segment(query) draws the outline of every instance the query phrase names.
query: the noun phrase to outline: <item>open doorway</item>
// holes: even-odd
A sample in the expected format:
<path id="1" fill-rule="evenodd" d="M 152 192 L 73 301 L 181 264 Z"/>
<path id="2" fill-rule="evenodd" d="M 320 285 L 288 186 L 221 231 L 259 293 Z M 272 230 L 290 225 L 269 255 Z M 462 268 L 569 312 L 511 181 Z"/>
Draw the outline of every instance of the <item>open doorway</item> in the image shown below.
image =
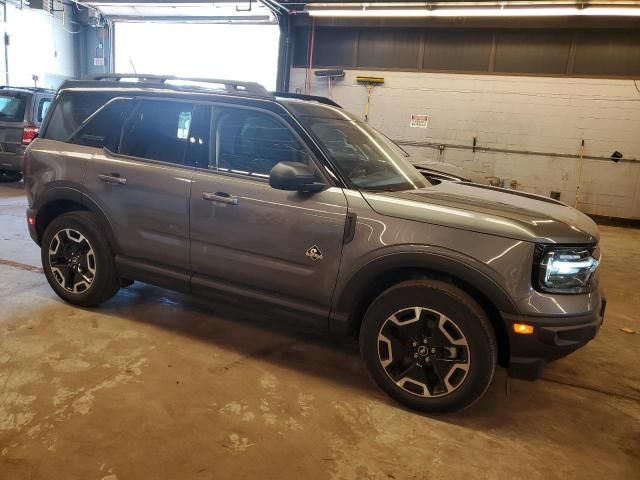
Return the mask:
<path id="1" fill-rule="evenodd" d="M 188 23 L 115 22 L 115 71 L 119 73 L 140 73 L 228 79 L 258 82 L 270 90 L 274 90 L 276 86 L 279 33 L 279 26 L 262 24 L 248 25 L 226 24 Z"/>

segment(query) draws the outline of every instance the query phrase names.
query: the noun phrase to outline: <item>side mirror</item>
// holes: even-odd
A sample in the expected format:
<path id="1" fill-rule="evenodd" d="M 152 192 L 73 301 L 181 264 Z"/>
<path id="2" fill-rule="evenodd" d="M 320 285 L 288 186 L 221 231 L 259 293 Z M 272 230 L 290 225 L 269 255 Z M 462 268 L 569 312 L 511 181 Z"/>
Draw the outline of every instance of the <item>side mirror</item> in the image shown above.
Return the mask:
<path id="1" fill-rule="evenodd" d="M 270 173 L 269 182 L 272 188 L 289 191 L 314 192 L 324 189 L 325 185 L 315 181 L 315 173 L 308 165 L 298 162 L 278 162 L 272 169 Z"/>

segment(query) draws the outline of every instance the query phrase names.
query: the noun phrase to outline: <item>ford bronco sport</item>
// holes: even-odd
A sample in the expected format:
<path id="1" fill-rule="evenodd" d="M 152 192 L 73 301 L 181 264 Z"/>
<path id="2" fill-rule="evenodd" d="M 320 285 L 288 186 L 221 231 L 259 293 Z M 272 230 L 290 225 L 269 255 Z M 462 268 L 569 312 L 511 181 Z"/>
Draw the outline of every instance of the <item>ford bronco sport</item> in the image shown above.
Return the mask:
<path id="1" fill-rule="evenodd" d="M 425 179 L 384 135 L 328 100 L 268 92 L 255 83 L 148 76 L 107 75 L 87 80 L 64 82 L 38 137 L 25 152 L 25 183 L 29 204 L 27 218 L 30 234 L 41 248 L 43 269 L 53 290 L 67 302 L 95 307 L 135 280 L 226 302 L 232 300 L 273 313 L 273 319 L 288 317 L 335 332 L 358 336 L 365 365 L 376 383 L 395 400 L 418 411 L 439 412 L 464 408 L 481 397 L 491 382 L 496 365 L 505 366 L 513 377 L 538 378 L 546 362 L 566 355 L 593 339 L 601 325 L 605 302 L 598 283 L 598 229 L 592 220 L 573 208 L 549 198 L 482 185 Z"/>
<path id="2" fill-rule="evenodd" d="M 46 88 L 24 87 L 14 87 L 0 86 L 0 182 L 14 182 L 22 180 L 22 161 L 26 147 L 35 137 L 51 103 L 55 92 Z"/>

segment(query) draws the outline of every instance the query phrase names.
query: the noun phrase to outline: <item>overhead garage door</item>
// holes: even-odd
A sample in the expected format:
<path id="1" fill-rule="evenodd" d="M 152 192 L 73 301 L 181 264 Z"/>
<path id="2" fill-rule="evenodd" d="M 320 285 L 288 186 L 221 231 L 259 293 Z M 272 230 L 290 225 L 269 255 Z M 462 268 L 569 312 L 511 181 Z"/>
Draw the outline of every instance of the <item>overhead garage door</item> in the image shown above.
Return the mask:
<path id="1" fill-rule="evenodd" d="M 115 71 L 119 73 L 146 73 L 256 81 L 271 90 L 275 89 L 276 81 L 279 34 L 278 25 L 234 25 L 198 23 L 194 24 L 176 23 L 153 23 L 145 22 L 137 23 L 115 22 Z"/>

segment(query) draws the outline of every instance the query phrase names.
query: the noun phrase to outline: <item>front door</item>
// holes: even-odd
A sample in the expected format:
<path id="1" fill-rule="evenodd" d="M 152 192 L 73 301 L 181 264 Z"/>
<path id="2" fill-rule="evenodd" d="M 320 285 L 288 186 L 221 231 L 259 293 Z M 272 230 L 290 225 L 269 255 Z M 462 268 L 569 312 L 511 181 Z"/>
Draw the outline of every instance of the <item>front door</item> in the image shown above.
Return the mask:
<path id="1" fill-rule="evenodd" d="M 334 187 L 312 194 L 276 190 L 269 186 L 268 177 L 271 168 L 280 161 L 301 161 L 315 166 L 312 156 L 295 132 L 278 117 L 267 112 L 232 107 L 226 108 L 213 107 L 210 140 L 203 133 L 189 139 L 190 145 L 202 145 L 208 153 L 208 165 L 202 165 L 203 154 L 192 153 L 198 168 L 192 179 L 190 219 L 191 223 L 191 238 L 192 290 L 206 293 L 215 290 L 280 306 L 282 312 L 308 313 L 307 318 L 326 321 L 339 268 L 347 209 L 347 202 L 342 189 Z"/>

